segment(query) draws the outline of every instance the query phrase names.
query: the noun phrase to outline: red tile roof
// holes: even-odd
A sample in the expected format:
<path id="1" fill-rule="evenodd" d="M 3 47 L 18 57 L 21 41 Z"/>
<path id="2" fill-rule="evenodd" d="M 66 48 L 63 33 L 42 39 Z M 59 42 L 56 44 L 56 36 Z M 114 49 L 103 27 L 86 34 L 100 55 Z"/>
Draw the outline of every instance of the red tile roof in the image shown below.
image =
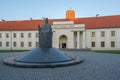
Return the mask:
<path id="1" fill-rule="evenodd" d="M 95 17 L 81 18 L 76 18 L 74 21 L 75 24 L 85 24 L 85 28 L 88 29 L 104 28 L 120 28 L 120 15 L 116 15 L 114 16 L 109 16 Z M 43 25 L 44 21 L 42 20 L 23 20 L 19 21 L 8 21 L 0 22 L 0 30 L 4 31 L 5 29 L 5 31 L 8 30 L 37 30 L 38 28 L 38 24 L 40 24 L 40 26 Z M 66 21 L 66 19 L 50 19 L 49 22 L 49 24 L 53 24 L 53 21 Z"/>
<path id="2" fill-rule="evenodd" d="M 77 18 L 75 21 L 75 24 L 85 24 L 86 29 L 92 29 L 96 28 L 94 29 L 99 28 L 120 28 L 120 15 L 116 15 L 112 16 L 102 16 L 100 17 L 101 16 L 97 17 L 81 18 Z"/>

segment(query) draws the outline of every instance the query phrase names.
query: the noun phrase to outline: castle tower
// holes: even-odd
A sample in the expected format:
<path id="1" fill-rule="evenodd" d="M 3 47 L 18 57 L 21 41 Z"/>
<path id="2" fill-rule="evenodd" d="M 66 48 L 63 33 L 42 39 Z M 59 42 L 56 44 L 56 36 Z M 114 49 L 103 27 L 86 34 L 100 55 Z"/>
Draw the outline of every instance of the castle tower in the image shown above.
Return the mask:
<path id="1" fill-rule="evenodd" d="M 72 9 L 66 11 L 66 19 L 71 20 L 75 20 L 75 14 L 74 10 L 70 10 Z"/>

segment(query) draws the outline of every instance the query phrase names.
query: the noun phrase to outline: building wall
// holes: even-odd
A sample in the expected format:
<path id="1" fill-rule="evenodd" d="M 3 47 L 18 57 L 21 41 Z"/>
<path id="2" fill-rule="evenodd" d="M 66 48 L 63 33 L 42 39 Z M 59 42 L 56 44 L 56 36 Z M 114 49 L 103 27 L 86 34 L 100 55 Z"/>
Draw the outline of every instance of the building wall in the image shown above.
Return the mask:
<path id="1" fill-rule="evenodd" d="M 75 49 L 76 48 L 77 48 L 76 44 L 77 40 L 77 31 L 80 31 L 80 48 L 83 48 L 84 44 L 83 46 L 83 41 L 85 41 L 85 48 L 90 48 L 94 50 L 119 50 L 120 48 L 120 28 L 114 28 L 98 29 L 88 29 L 84 30 L 84 28 L 80 28 L 82 27 L 78 28 L 53 28 L 53 47 L 59 48 L 60 40 L 60 36 L 65 35 L 67 38 L 67 48 L 73 48 L 73 45 Z M 38 47 L 39 43 L 38 45 L 38 31 L 36 30 L 32 30 L 30 31 L 0 31 L 0 50 L 28 50 Z M 115 47 L 111 47 L 111 41 L 114 41 L 115 43 Z M 101 31 L 104 31 L 105 32 L 105 36 L 103 37 L 101 37 Z M 113 38 L 111 35 L 111 31 L 115 31 L 115 35 Z M 105 47 L 101 47 L 101 42 L 105 42 Z M 85 40 L 83 40 L 83 31 L 86 31 L 84 37 L 85 35 Z M 95 42 L 95 47 L 93 47 L 91 46 L 91 42 Z M 95 32 L 95 37 L 92 37 L 92 32 Z M 24 45 L 22 48 L 21 43 L 22 41 L 24 44 Z M 21 34 L 22 32 L 24 36 L 22 39 Z M 14 33 L 16 33 L 16 37 L 14 37 Z M 14 46 L 14 42 L 16 42 L 16 46 Z M 31 37 L 29 37 L 29 32 L 31 35 Z M 6 34 L 8 34 L 8 38 L 7 39 Z M 7 42 L 10 45 L 6 45 Z M 31 43 L 31 46 L 28 44 Z M 73 27 L 76 25 L 72 25 Z M 73 37 L 73 33 L 74 31 L 74 35 Z M 74 42 L 74 45 L 73 44 Z"/>
<path id="2" fill-rule="evenodd" d="M 86 40 L 87 44 L 87 47 L 95 50 L 119 50 L 120 48 L 120 28 L 108 28 L 104 29 L 87 29 L 86 32 L 86 36 L 87 40 L 86 38 L 87 42 Z M 115 47 L 111 47 L 111 41 L 114 41 L 115 43 Z M 101 37 L 101 31 L 104 31 L 105 32 L 105 36 L 103 37 Z M 115 36 L 111 36 L 111 31 L 115 31 Z M 105 47 L 101 47 L 101 42 L 105 42 Z M 92 32 L 95 32 L 95 37 L 92 37 Z M 95 42 L 95 47 L 92 47 L 92 42 Z"/>
<path id="3" fill-rule="evenodd" d="M 2 35 L 1 39 L 0 37 L 0 42 L 2 42 L 2 47 L 1 45 L 0 50 L 27 50 L 37 47 L 36 44 L 37 41 L 38 43 L 38 37 L 36 37 L 36 33 L 37 35 L 38 31 L 0 31 L 0 32 Z M 9 36 L 10 37 L 6 38 L 6 33 L 10 34 L 9 35 Z M 21 42 L 25 43 L 24 44 L 23 47 L 21 46 Z M 10 43 L 9 44 L 9 46 L 6 46 L 6 42 Z M 31 35 L 31 37 L 28 36 L 29 32 Z M 14 37 L 14 32 L 16 35 L 16 37 Z M 14 41 L 16 44 L 16 46 L 14 46 Z M 23 37 L 21 37 L 21 34 L 23 34 Z M 29 46 L 29 43 L 31 43 L 31 46 Z"/>

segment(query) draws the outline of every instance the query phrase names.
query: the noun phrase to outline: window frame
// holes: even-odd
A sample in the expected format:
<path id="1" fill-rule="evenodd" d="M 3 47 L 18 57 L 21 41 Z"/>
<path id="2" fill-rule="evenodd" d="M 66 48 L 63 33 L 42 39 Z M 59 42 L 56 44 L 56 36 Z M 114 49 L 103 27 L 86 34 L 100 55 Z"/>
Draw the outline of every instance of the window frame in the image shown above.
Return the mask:
<path id="1" fill-rule="evenodd" d="M 96 45 L 96 43 L 95 42 L 91 42 L 91 47 L 95 47 Z"/>
<path id="2" fill-rule="evenodd" d="M 111 47 L 115 47 L 115 41 L 111 41 Z"/>
<path id="3" fill-rule="evenodd" d="M 21 33 L 21 38 L 24 38 L 24 33 Z"/>
<path id="4" fill-rule="evenodd" d="M 114 37 L 115 35 L 115 31 L 111 31 L 111 37 Z M 114 32 L 114 33 L 113 34 L 113 32 Z"/>
<path id="5" fill-rule="evenodd" d="M 24 47 L 24 42 L 21 42 L 20 46 L 23 47 Z"/>
<path id="6" fill-rule="evenodd" d="M 101 41 L 101 47 L 105 47 L 105 42 L 103 41 Z"/>
<path id="7" fill-rule="evenodd" d="M 101 31 L 101 37 L 105 37 L 105 31 Z"/>
<path id="8" fill-rule="evenodd" d="M 95 32 L 92 32 L 91 35 L 93 37 L 95 37 Z"/>

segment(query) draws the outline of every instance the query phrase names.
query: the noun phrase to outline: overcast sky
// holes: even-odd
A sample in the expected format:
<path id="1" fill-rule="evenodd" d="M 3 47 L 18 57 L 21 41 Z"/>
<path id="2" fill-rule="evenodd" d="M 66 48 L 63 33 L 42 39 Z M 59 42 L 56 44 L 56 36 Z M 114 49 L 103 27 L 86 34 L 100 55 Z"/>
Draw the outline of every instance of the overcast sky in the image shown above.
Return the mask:
<path id="1" fill-rule="evenodd" d="M 66 9 L 67 10 L 71 8 L 76 12 L 76 17 L 92 17 L 96 15 L 96 14 L 100 14 L 100 16 L 115 15 L 120 15 L 120 0 L 0 0 L 0 19 L 11 20 L 26 20 L 30 18 L 30 17 L 34 19 L 42 19 L 42 17 L 49 17 L 47 18 L 52 19 L 65 18 Z"/>

